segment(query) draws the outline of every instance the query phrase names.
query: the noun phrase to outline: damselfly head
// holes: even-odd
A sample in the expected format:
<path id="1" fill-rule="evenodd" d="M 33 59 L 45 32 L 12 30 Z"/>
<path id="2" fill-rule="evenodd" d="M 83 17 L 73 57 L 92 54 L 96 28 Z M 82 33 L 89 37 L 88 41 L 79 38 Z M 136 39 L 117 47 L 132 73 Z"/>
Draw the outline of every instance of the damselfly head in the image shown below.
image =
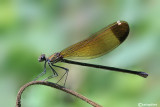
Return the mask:
<path id="1" fill-rule="evenodd" d="M 45 54 L 41 54 L 41 55 L 38 59 L 39 62 L 42 62 L 46 60 Z"/>

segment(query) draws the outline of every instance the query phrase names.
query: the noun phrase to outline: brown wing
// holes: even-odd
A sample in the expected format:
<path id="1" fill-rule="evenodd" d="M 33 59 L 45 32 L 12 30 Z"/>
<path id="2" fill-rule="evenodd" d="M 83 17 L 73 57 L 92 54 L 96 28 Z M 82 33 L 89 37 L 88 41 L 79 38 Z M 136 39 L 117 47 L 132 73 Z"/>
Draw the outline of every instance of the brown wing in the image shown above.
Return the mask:
<path id="1" fill-rule="evenodd" d="M 129 31 L 129 27 L 127 22 L 123 21 L 118 21 L 104 28 L 98 32 L 86 39 L 71 46 L 67 48 L 60 52 L 60 56 L 61 54 L 64 58 L 77 59 L 85 59 L 94 58 L 100 56 L 101 56 L 107 53 L 121 44 L 125 39 L 128 35 Z"/>

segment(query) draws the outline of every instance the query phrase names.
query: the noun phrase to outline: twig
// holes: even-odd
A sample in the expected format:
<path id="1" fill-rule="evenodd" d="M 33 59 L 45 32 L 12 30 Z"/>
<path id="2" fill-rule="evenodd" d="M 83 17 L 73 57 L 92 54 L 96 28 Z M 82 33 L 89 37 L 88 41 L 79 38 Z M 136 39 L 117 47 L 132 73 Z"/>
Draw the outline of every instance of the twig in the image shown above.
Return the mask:
<path id="1" fill-rule="evenodd" d="M 21 87 L 18 93 L 16 103 L 16 107 L 21 107 L 21 96 L 24 90 L 28 87 L 32 85 L 36 85 L 36 84 L 40 85 L 44 85 L 52 87 L 65 92 L 70 94 L 78 98 L 79 98 L 84 101 L 95 107 L 103 107 L 98 104 L 90 100 L 84 96 L 83 96 L 80 94 L 76 92 L 66 88 L 57 84 L 51 82 L 43 81 L 33 81 L 31 82 L 30 82 Z"/>

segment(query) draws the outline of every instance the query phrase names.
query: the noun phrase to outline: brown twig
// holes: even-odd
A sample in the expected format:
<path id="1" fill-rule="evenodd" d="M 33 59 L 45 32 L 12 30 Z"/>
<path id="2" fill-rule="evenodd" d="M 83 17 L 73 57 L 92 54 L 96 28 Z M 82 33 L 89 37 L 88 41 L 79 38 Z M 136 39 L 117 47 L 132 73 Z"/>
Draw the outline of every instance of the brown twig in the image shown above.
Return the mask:
<path id="1" fill-rule="evenodd" d="M 40 85 L 44 85 L 52 87 L 65 92 L 70 94 L 76 97 L 81 99 L 86 102 L 95 107 L 103 107 L 98 104 L 90 100 L 84 96 L 83 96 L 80 94 L 76 92 L 66 88 L 57 84 L 51 82 L 43 81 L 33 81 L 31 82 L 30 82 L 21 87 L 18 93 L 16 103 L 16 107 L 21 107 L 21 96 L 24 90 L 28 87 L 32 85 L 36 85 L 36 84 Z"/>

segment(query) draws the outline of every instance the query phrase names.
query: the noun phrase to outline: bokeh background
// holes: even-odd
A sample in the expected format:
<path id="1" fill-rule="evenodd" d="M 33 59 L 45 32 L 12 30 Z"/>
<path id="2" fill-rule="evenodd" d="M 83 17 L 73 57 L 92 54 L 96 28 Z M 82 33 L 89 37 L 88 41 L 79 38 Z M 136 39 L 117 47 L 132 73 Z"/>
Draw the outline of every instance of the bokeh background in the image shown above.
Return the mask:
<path id="1" fill-rule="evenodd" d="M 21 86 L 28 82 L 32 81 L 39 74 L 43 71 L 43 63 L 39 63 L 37 59 L 43 52 L 47 56 L 60 51 L 69 46 L 79 41 L 84 39 L 102 28 L 118 20 L 124 20 L 128 22 L 130 27 L 130 31 L 129 36 L 123 44 L 108 54 L 98 58 L 89 60 L 80 60 L 83 62 L 106 65 L 134 70 L 149 72 L 149 77 L 145 79 L 138 76 L 115 72 L 74 65 L 59 63 L 56 64 L 70 69 L 66 87 L 76 91 L 105 107 L 139 107 L 138 103 L 149 104 L 155 104 L 160 105 L 160 60 L 160 0 L 0 0 L 0 107 L 11 107 L 15 106 L 17 93 Z M 37 86 L 37 85 L 28 88 L 23 94 L 22 99 L 22 107 L 89 107 L 91 106 L 78 99 L 63 92 L 44 86 Z M 38 80 L 41 80 L 52 74 L 51 70 L 47 67 L 47 74 Z M 64 71 L 56 68 L 56 70 L 61 76 L 64 72 Z M 55 78 L 48 81 L 56 82 L 59 78 Z M 63 80 L 59 83 L 63 85 Z"/>

